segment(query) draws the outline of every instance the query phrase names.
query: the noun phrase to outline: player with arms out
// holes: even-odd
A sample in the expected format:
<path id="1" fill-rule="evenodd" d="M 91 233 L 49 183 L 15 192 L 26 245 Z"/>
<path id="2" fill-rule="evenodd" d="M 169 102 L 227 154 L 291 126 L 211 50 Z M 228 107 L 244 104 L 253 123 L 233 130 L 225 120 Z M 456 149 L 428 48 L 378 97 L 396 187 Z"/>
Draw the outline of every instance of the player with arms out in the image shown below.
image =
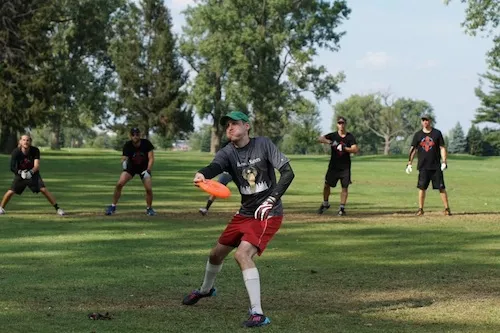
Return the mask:
<path id="1" fill-rule="evenodd" d="M 422 125 L 422 130 L 415 133 L 410 149 L 409 158 L 406 169 L 406 173 L 409 174 L 412 172 L 412 162 L 418 151 L 418 163 L 417 168 L 419 172 L 417 187 L 419 190 L 419 208 L 416 215 L 420 216 L 424 214 L 424 206 L 426 191 L 431 181 L 433 189 L 439 190 L 441 198 L 445 208 L 444 215 L 451 215 L 445 185 L 443 172 L 447 167 L 447 152 L 442 132 L 432 127 L 432 119 L 431 115 L 425 115 L 421 117 Z"/>
<path id="2" fill-rule="evenodd" d="M 5 207 L 15 193 L 16 194 L 21 195 L 27 186 L 33 193 L 37 193 L 41 192 L 55 209 L 57 214 L 61 216 L 65 215 L 65 213 L 58 205 L 55 198 L 47 189 L 40 174 L 40 150 L 36 147 L 31 145 L 32 139 L 30 135 L 26 134 L 21 136 L 18 147 L 14 149 L 11 155 L 10 168 L 15 175 L 10 189 L 5 194 L 0 204 L 0 214 L 5 214 Z"/>
<path id="3" fill-rule="evenodd" d="M 194 305 L 202 298 L 216 295 L 214 284 L 217 273 L 221 270 L 224 259 L 232 250 L 236 249 L 234 256 L 241 270 L 250 301 L 250 318 L 242 323 L 244 327 L 257 327 L 266 325 L 270 323 L 270 319 L 264 315 L 261 304 L 260 279 L 254 260 L 256 254 L 261 255 L 269 242 L 280 228 L 283 218 L 283 210 L 281 198 L 293 180 L 294 174 L 287 157 L 280 152 L 270 139 L 263 137 L 249 138 L 249 132 L 250 128 L 248 116 L 240 111 L 234 111 L 221 118 L 221 124 L 226 127 L 226 135 L 231 142 L 218 152 L 210 164 L 196 173 L 194 179 L 195 184 L 212 178 L 225 171 L 230 174 L 241 195 L 241 206 L 220 236 L 217 243 L 210 253 L 206 266 L 204 279 L 200 289 L 193 291 L 182 300 L 184 305 Z M 276 182 L 275 169 L 280 171 L 280 180 Z"/>
<path id="4" fill-rule="evenodd" d="M 116 206 L 120 198 L 123 187 L 137 174 L 139 174 L 144 186 L 146 193 L 146 214 L 149 216 L 155 216 L 156 212 L 152 207 L 153 196 L 152 185 L 152 176 L 151 172 L 154 162 L 154 146 L 149 140 L 141 138 L 141 133 L 139 129 L 135 127 L 130 130 L 130 136 L 131 140 L 127 141 L 123 147 L 122 160 L 122 168 L 123 170 L 115 187 L 112 204 L 106 208 L 105 214 L 110 215 L 114 214 L 116 210 Z"/>
<path id="5" fill-rule="evenodd" d="M 340 216 L 346 215 L 345 207 L 348 196 L 348 188 L 351 182 L 351 160 L 350 155 L 359 151 L 355 137 L 350 133 L 346 131 L 346 119 L 340 115 L 337 119 L 337 131 L 319 137 L 318 141 L 325 144 L 329 144 L 331 148 L 331 157 L 325 179 L 323 191 L 323 202 L 318 210 L 318 214 L 323 214 L 330 206 L 329 202 L 330 190 L 331 187 L 336 187 L 338 180 L 341 184 L 340 204 L 338 214 Z"/>

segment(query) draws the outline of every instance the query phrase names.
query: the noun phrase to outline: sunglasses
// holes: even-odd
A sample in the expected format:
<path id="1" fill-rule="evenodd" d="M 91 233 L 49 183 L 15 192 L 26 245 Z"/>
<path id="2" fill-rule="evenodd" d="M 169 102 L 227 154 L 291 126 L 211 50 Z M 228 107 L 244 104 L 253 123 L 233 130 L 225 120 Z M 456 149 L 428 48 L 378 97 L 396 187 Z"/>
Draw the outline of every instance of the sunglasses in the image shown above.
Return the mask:
<path id="1" fill-rule="evenodd" d="M 420 119 L 423 121 L 430 121 L 430 119 L 424 118 Z"/>
<path id="2" fill-rule="evenodd" d="M 338 121 L 340 122 L 337 122 L 337 124 L 342 125 L 346 123 L 342 121 Z"/>
<path id="3" fill-rule="evenodd" d="M 138 132 L 134 133 L 131 133 L 132 136 L 140 136 L 140 133 L 136 133 Z"/>

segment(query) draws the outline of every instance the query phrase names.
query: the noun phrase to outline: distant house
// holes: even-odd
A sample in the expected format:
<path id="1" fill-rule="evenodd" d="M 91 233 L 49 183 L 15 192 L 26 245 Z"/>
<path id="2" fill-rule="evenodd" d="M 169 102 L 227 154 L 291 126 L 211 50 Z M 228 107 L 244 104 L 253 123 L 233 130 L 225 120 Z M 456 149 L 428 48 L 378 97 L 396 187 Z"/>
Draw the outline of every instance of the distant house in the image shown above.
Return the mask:
<path id="1" fill-rule="evenodd" d="M 172 143 L 172 150 L 175 151 L 186 151 L 190 150 L 189 141 L 187 140 L 176 140 L 176 141 Z"/>

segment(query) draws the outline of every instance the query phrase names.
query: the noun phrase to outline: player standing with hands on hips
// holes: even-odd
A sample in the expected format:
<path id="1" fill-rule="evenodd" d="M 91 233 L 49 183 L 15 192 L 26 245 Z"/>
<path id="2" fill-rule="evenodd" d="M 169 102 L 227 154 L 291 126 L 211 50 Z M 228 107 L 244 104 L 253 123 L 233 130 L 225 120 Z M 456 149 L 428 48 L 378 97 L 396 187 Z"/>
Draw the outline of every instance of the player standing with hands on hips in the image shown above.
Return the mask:
<path id="1" fill-rule="evenodd" d="M 152 207 L 153 196 L 152 187 L 152 176 L 151 172 L 154 162 L 154 146 L 149 140 L 141 138 L 141 133 L 139 129 L 135 127 L 130 130 L 131 140 L 127 141 L 123 148 L 122 159 L 122 168 L 123 170 L 115 187 L 112 204 L 108 206 L 105 212 L 106 215 L 111 215 L 115 213 L 117 204 L 124 186 L 137 174 L 139 174 L 146 192 L 146 214 L 149 216 L 155 216 L 156 212 Z"/>
<path id="2" fill-rule="evenodd" d="M 31 145 L 32 139 L 30 135 L 26 134 L 21 136 L 19 143 L 17 148 L 13 150 L 11 157 L 10 169 L 15 175 L 10 189 L 5 194 L 0 204 L 0 215 L 5 213 L 5 207 L 15 193 L 16 194 L 21 195 L 27 186 L 33 193 L 37 193 L 41 192 L 55 209 L 57 214 L 61 216 L 65 215 L 65 213 L 58 205 L 55 198 L 47 189 L 40 174 L 40 152 L 38 148 Z"/>
<path id="3" fill-rule="evenodd" d="M 216 292 L 214 284 L 217 273 L 221 270 L 223 261 L 232 250 L 236 249 L 234 256 L 241 270 L 250 301 L 250 317 L 242 323 L 244 327 L 258 327 L 270 324 L 270 319 L 264 315 L 261 304 L 260 280 L 259 273 L 253 259 L 256 254 L 261 255 L 269 242 L 280 228 L 283 218 L 283 210 L 281 198 L 293 180 L 294 174 L 287 157 L 281 153 L 271 140 L 265 137 L 249 138 L 250 127 L 248 115 L 238 111 L 234 111 L 221 118 L 221 125 L 226 126 L 226 134 L 230 142 L 218 152 L 211 163 L 197 172 L 194 178 L 195 184 L 215 177 L 225 171 L 230 174 L 241 195 L 241 206 L 239 210 L 233 217 L 219 238 L 217 243 L 211 251 L 206 266 L 203 283 L 200 289 L 193 291 L 183 299 L 183 305 L 195 305 L 201 298 L 215 296 Z M 275 169 L 280 171 L 280 180 L 276 182 Z"/>
<path id="4" fill-rule="evenodd" d="M 329 202 L 330 190 L 331 187 L 335 187 L 339 179 L 341 184 L 340 204 L 338 214 L 340 216 L 346 215 L 345 206 L 347 202 L 348 194 L 348 188 L 351 182 L 351 160 L 350 155 L 359 151 L 355 137 L 350 133 L 346 131 L 346 118 L 339 116 L 337 119 L 337 131 L 319 137 L 318 142 L 331 145 L 331 156 L 327 172 L 325 178 L 323 193 L 323 202 L 318 210 L 318 214 L 323 214 L 330 206 Z"/>
<path id="5" fill-rule="evenodd" d="M 426 191 L 431 181 L 433 189 L 439 190 L 441 198 L 445 208 L 444 215 L 451 215 L 445 185 L 443 172 L 447 167 L 447 152 L 442 132 L 432 127 L 432 119 L 431 115 L 425 115 L 421 117 L 422 125 L 422 130 L 416 132 L 413 138 L 410 150 L 408 163 L 406 169 L 406 173 L 409 174 L 412 172 L 412 163 L 416 153 L 418 152 L 418 166 L 419 174 L 417 186 L 419 189 L 419 208 L 416 215 L 420 216 L 424 214 L 424 206 Z"/>

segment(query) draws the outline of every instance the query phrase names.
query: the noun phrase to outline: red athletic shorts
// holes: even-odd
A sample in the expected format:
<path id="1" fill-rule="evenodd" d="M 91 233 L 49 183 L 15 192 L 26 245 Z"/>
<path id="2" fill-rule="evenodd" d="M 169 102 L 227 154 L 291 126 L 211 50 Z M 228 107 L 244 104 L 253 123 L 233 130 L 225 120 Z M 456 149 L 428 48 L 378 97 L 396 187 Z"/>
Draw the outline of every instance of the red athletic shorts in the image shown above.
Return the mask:
<path id="1" fill-rule="evenodd" d="M 249 217 L 236 214 L 234 216 L 221 235 L 218 242 L 223 245 L 235 247 L 239 246 L 241 241 L 246 241 L 258 248 L 258 255 L 261 255 L 269 242 L 280 228 L 284 216 L 273 216 L 263 221 L 258 220 L 253 217 Z"/>

